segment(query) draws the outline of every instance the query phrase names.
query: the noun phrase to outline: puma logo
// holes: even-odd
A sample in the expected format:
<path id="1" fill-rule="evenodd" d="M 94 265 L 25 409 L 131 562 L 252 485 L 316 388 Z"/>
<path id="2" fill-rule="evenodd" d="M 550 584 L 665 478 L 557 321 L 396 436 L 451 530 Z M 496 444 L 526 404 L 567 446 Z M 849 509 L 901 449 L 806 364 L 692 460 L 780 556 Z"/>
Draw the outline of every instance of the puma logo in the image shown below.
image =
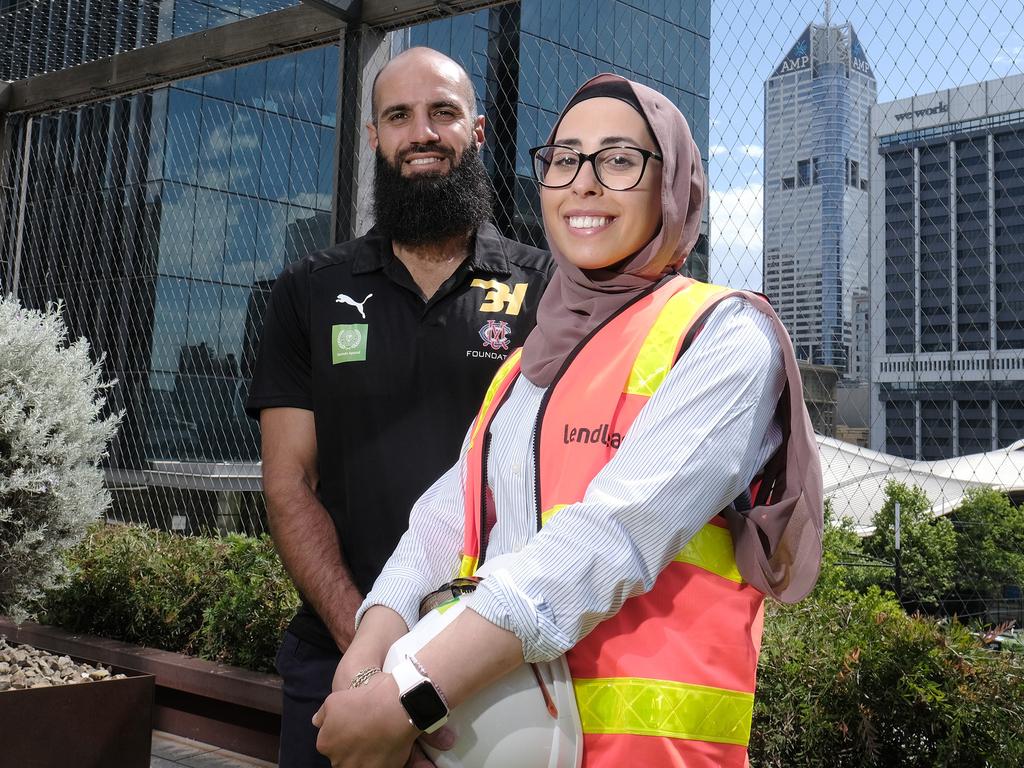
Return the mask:
<path id="1" fill-rule="evenodd" d="M 359 312 L 362 318 L 366 320 L 366 316 L 363 307 L 368 299 L 372 297 L 372 293 L 368 294 L 363 300 L 362 302 L 357 302 L 350 297 L 340 292 L 336 298 L 336 303 L 349 305 L 355 307 Z"/>

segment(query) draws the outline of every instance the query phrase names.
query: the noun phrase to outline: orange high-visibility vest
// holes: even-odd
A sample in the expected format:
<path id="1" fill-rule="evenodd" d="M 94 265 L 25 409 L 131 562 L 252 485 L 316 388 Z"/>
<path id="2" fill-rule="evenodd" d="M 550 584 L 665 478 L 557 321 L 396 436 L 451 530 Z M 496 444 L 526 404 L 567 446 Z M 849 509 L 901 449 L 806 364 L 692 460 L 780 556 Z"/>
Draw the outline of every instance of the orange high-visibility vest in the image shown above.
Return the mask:
<path id="1" fill-rule="evenodd" d="M 617 614 L 600 624 L 567 654 L 584 732 L 584 767 L 612 766 L 745 766 L 763 621 L 763 593 L 743 581 L 736 564 L 730 532 L 719 515 L 693 537 L 658 577 L 651 592 L 628 599 Z M 652 396 L 715 304 L 740 292 L 676 276 L 632 302 L 603 325 L 574 355 L 545 393 L 537 418 L 535 458 L 538 529 L 563 507 L 582 500 L 592 478 L 609 462 L 642 406 Z M 486 457 L 490 424 L 519 373 L 519 349 L 502 364 L 488 389 L 471 433 L 465 487 L 465 532 L 460 576 L 472 575 L 486 556 L 485 539 L 494 510 L 486 479 Z M 566 441 L 565 429 L 587 429 Z"/>

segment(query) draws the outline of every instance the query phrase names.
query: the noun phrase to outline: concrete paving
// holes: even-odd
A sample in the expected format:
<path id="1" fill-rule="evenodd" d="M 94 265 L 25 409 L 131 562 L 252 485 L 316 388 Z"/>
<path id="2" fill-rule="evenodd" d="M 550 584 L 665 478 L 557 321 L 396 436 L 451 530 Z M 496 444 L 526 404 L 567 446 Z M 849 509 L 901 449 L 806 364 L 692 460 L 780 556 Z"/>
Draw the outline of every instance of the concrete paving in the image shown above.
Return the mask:
<path id="1" fill-rule="evenodd" d="M 160 731 L 154 731 L 152 744 L 150 768 L 276 768 L 277 764 L 232 752 L 207 744 Z"/>

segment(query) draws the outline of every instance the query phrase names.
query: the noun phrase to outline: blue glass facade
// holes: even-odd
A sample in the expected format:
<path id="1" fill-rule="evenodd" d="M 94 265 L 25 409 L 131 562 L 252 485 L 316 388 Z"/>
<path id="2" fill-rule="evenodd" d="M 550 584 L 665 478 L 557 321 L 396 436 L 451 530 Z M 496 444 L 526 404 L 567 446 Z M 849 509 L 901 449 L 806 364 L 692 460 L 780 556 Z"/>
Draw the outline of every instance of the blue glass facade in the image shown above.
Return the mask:
<path id="1" fill-rule="evenodd" d="M 413 45 L 426 45 L 446 52 L 470 71 L 489 128 L 485 158 L 496 184 L 499 224 L 511 235 L 536 244 L 544 242 L 537 195 L 530 173 L 528 149 L 545 141 L 559 112 L 581 83 L 600 72 L 614 72 L 655 88 L 673 100 L 687 118 L 706 164 L 709 132 L 710 45 L 710 0 L 686 0 L 682 2 L 624 2 L 617 0 L 554 2 L 547 0 L 524 0 L 518 3 L 414 27 L 408 41 Z M 697 275 L 707 277 L 707 242 L 704 236 L 686 265 Z"/>
<path id="2" fill-rule="evenodd" d="M 119 380 L 111 401 L 126 416 L 110 457 L 113 468 L 141 468 L 153 461 L 233 461 L 258 459 L 258 432 L 242 409 L 257 342 L 258 328 L 270 283 L 288 262 L 329 243 L 339 65 L 337 46 L 327 46 L 212 74 L 141 94 L 32 118 L 25 224 L 18 288 L 23 301 L 32 306 L 63 299 L 71 333 L 88 337 L 96 350 L 106 355 L 107 376 Z M 189 33 L 289 3 L 205 3 L 182 0 L 162 4 L 150 22 L 162 37 Z M 151 4 L 114 4 L 115 28 L 129 28 Z M 34 29 L 45 29 L 58 11 L 41 5 Z M 19 116 L 14 126 L 23 137 L 29 120 Z M 10 241 L 3 243 L 3 253 L 13 252 Z"/>
<path id="3" fill-rule="evenodd" d="M 258 458 L 258 432 L 242 409 L 269 287 L 285 263 L 328 244 L 335 168 L 335 128 L 339 87 L 338 47 L 327 46 L 223 71 L 137 94 L 35 116 L 9 117 L 8 135 L 16 138 L 3 186 L 18 189 L 27 155 L 27 197 L 7 196 L 0 222 L 0 278 L 6 291 L 14 281 L 15 221 L 25 214 L 16 281 L 20 298 L 31 307 L 61 299 L 71 334 L 88 337 L 114 380 L 110 406 L 126 413 L 108 463 L 113 470 L 145 469 L 160 461 L 246 461 Z M 527 0 L 410 29 L 407 41 L 447 51 L 471 71 L 490 130 L 485 160 L 499 191 L 499 224 L 522 240 L 543 241 L 534 183 L 529 178 L 526 149 L 544 141 L 560 107 L 583 80 L 602 71 L 616 71 L 667 93 L 686 114 L 703 153 L 708 149 L 709 0 L 681 3 L 635 2 L 559 3 Z M 234 2 L 195 0 L 26 4 L 0 0 L 0 77 L 21 79 L 296 4 L 290 0 Z M 706 238 L 688 263 L 696 275 L 706 274 Z"/>

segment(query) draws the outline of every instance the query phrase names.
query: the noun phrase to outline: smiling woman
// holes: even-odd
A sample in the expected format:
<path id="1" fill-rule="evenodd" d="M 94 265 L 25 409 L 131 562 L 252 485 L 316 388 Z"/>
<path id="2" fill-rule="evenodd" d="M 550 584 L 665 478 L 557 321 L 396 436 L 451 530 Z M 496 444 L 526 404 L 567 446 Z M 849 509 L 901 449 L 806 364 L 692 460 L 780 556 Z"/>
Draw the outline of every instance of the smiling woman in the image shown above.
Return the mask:
<path id="1" fill-rule="evenodd" d="M 533 154 L 548 168 L 538 180 L 541 185 L 540 199 L 549 241 L 580 269 L 599 269 L 611 266 L 637 252 L 653 238 L 661 222 L 660 200 L 662 175 L 660 161 L 646 162 L 659 150 L 644 119 L 633 107 L 615 98 L 599 97 L 581 102 L 568 111 L 560 121 L 553 146 L 543 147 Z"/>
<path id="2" fill-rule="evenodd" d="M 545 723 L 561 747 L 548 765 L 563 768 L 645 765 L 744 766 L 749 735 L 764 595 L 795 602 L 809 591 L 818 573 L 822 519 L 821 473 L 794 354 L 781 322 L 761 297 L 682 278 L 677 271 L 697 241 L 705 192 L 702 162 L 684 117 L 664 95 L 613 75 L 601 75 L 585 84 L 570 101 L 546 144 L 532 151 L 547 237 L 558 268 L 540 302 L 537 327 L 500 368 L 467 435 L 459 461 L 415 504 L 407 531 L 360 610 L 358 631 L 338 670 L 336 689 L 316 717 L 319 748 L 338 766 L 402 766 L 419 736 L 438 767 L 469 768 L 480 763 L 481 744 L 487 766 L 522 766 L 524 739 L 545 739 Z M 394 642 L 418 622 L 421 599 L 450 577 L 456 563 L 462 578 L 486 573 L 472 595 L 461 595 L 459 613 L 440 605 L 414 631 L 417 640 Z M 571 672 L 570 695 L 560 697 L 542 663 L 525 675 L 522 664 L 557 661 Z M 578 709 L 579 730 L 564 729 L 566 710 Z M 391 644 L 406 657 L 391 667 L 383 663 Z M 442 727 L 451 716 L 456 734 Z"/>

